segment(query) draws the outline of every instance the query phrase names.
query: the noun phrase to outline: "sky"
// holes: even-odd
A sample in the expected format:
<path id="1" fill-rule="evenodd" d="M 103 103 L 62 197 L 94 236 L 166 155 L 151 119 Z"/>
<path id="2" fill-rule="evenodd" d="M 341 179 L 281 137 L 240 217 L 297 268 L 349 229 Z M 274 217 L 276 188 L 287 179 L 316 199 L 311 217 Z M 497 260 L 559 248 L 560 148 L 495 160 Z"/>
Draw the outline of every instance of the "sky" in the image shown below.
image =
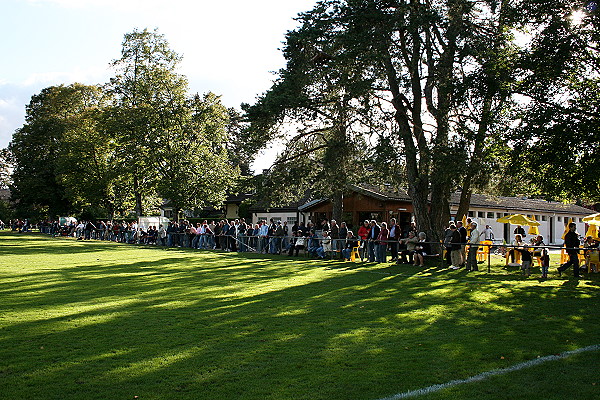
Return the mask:
<path id="1" fill-rule="evenodd" d="M 299 24 L 293 19 L 301 12 L 311 10 L 317 0 L 212 0 L 0 0 L 0 53 L 2 57 L 0 64 L 0 148 L 6 147 L 11 139 L 13 132 L 24 124 L 25 108 L 32 96 L 48 86 L 73 83 L 98 84 L 107 82 L 114 73 L 108 64 L 119 57 L 124 34 L 135 30 L 156 29 L 164 35 L 173 50 L 183 56 L 180 72 L 188 78 L 190 93 L 204 93 L 210 91 L 222 96 L 222 101 L 226 106 L 239 108 L 240 103 L 253 103 L 257 96 L 269 88 L 274 78 L 273 72 L 284 66 L 284 60 L 280 50 L 287 31 L 295 28 Z M 268 152 L 254 167 L 256 171 L 268 166 L 274 154 Z"/>

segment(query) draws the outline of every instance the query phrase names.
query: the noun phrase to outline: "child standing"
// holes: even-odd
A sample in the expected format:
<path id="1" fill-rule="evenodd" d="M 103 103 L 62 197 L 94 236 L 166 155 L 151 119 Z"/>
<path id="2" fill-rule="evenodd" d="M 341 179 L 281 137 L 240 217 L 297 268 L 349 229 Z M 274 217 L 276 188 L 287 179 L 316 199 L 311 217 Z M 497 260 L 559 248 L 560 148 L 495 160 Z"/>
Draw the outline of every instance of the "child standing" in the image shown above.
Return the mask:
<path id="1" fill-rule="evenodd" d="M 541 278 L 543 279 L 547 279 L 547 276 L 549 268 L 549 263 L 550 259 L 549 257 L 548 250 L 544 248 L 543 250 L 542 248 L 540 259 L 541 257 L 541 265 L 542 273 Z"/>
<path id="2" fill-rule="evenodd" d="M 528 277 L 530 276 L 530 270 L 532 262 L 532 253 L 525 247 L 521 247 L 523 248 L 519 248 L 515 249 L 518 250 L 521 254 L 521 259 L 522 263 L 521 268 L 525 276 Z"/>

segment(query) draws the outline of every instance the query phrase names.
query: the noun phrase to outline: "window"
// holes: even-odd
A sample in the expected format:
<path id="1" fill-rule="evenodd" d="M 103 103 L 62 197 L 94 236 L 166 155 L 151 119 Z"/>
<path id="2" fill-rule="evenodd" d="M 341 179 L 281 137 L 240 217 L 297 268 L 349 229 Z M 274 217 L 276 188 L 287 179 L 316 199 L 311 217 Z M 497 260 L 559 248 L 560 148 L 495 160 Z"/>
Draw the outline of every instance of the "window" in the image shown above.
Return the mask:
<path id="1" fill-rule="evenodd" d="M 558 222 L 561 222 L 562 221 L 562 217 L 558 216 L 557 219 Z"/>
<path id="2" fill-rule="evenodd" d="M 527 214 L 527 217 L 531 219 L 532 217 L 533 219 L 533 215 L 529 214 Z"/>
<path id="3" fill-rule="evenodd" d="M 579 218 L 579 222 L 582 223 L 583 222 L 583 218 Z"/>
<path id="4" fill-rule="evenodd" d="M 296 217 L 287 217 L 287 221 L 288 225 L 294 225 L 296 222 Z"/>
<path id="5" fill-rule="evenodd" d="M 547 216 L 543 215 L 541 217 L 542 222 L 543 221 L 547 221 Z"/>
<path id="6" fill-rule="evenodd" d="M 468 211 L 468 217 L 474 217 L 474 212 L 472 211 Z"/>
<path id="7" fill-rule="evenodd" d="M 494 217 L 494 213 L 492 212 L 487 212 L 487 218 L 489 219 L 493 219 Z"/>
<path id="8" fill-rule="evenodd" d="M 536 222 L 537 221 L 541 220 L 540 219 L 540 215 L 535 215 Z"/>
<path id="9" fill-rule="evenodd" d="M 503 217 L 502 213 L 496 213 L 496 218 L 500 218 Z"/>
<path id="10" fill-rule="evenodd" d="M 478 214 L 478 218 L 485 218 L 485 212 L 479 211 Z"/>

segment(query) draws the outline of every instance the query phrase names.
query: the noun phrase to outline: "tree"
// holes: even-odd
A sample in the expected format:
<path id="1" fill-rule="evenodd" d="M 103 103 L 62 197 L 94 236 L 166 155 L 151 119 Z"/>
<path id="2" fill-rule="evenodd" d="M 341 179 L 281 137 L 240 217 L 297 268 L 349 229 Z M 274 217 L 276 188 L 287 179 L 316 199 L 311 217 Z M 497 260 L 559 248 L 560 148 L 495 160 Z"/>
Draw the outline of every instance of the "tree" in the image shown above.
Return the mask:
<path id="1" fill-rule="evenodd" d="M 61 156 L 61 145 L 66 131 L 72 128 L 73 120 L 93 103 L 96 89 L 80 84 L 54 86 L 44 89 L 38 94 L 33 96 L 26 110 L 26 124 L 14 133 L 9 148 L 13 156 L 14 163 L 12 195 L 17 202 L 17 212 L 22 216 L 46 218 L 50 216 L 67 215 L 76 210 L 71 200 L 66 194 L 67 190 L 63 182 L 59 179 L 59 160 Z"/>
<path id="2" fill-rule="evenodd" d="M 221 103 L 219 97 L 212 93 L 207 93 L 202 98 L 197 95 L 190 99 L 180 116 L 179 124 L 166 132 L 157 139 L 157 150 L 156 158 L 160 179 L 157 185 L 158 192 L 169 201 L 177 213 L 183 209 L 196 209 L 209 205 L 220 205 L 225 199 L 225 194 L 239 174 L 239 169 L 229 161 L 226 145 L 228 139 L 227 126 L 229 119 L 228 111 Z"/>
<path id="3" fill-rule="evenodd" d="M 331 32 L 317 20 L 312 24 L 306 23 L 300 28 L 287 34 L 284 55 L 287 60 L 286 68 L 280 71 L 278 81 L 251 107 L 246 108 L 246 115 L 251 122 L 250 129 L 256 134 L 261 133 L 270 139 L 282 137 L 286 129 L 293 125 L 296 132 L 286 139 L 286 149 L 277 159 L 263 183 L 265 190 L 262 196 L 278 204 L 286 203 L 305 195 L 307 188 L 312 189 L 314 195 L 329 197 L 333 204 L 333 218 L 340 220 L 342 215 L 343 197 L 350 183 L 355 183 L 364 177 L 367 165 L 364 161 L 366 142 L 363 136 L 370 132 L 372 122 L 368 122 L 375 114 L 372 109 L 371 98 L 366 96 L 371 85 L 360 77 L 365 65 L 355 65 L 340 48 L 327 45 Z M 319 4 L 317 9 L 325 5 Z"/>
<path id="4" fill-rule="evenodd" d="M 385 115 L 393 116 L 395 126 L 390 126 L 390 130 L 399 140 L 383 137 L 382 143 L 398 143 L 409 192 L 412 199 L 417 224 L 436 238 L 440 228 L 448 221 L 450 192 L 461 168 L 454 168 L 470 156 L 478 157 L 491 120 L 494 100 L 503 101 L 502 96 L 497 96 L 496 85 L 489 84 L 477 93 L 477 73 L 493 81 L 497 73 L 493 65 L 483 69 L 483 63 L 493 64 L 495 54 L 486 57 L 481 49 L 495 41 L 497 49 L 503 48 L 504 36 L 494 34 L 505 29 L 492 3 L 476 8 L 474 1 L 454 0 L 445 2 L 391 1 L 330 0 L 321 2 L 312 10 L 301 15 L 302 27 L 287 36 L 286 57 L 314 48 L 312 61 L 327 65 L 327 72 L 315 76 L 314 68 L 300 57 L 291 57 L 286 73 L 294 68 L 296 80 L 283 80 L 276 85 L 297 88 L 296 93 L 308 93 L 312 95 L 293 99 L 305 108 L 310 99 L 322 99 L 333 93 L 343 94 L 337 104 L 349 104 L 357 99 L 368 110 L 373 110 L 373 105 L 378 105 L 383 122 L 375 125 L 385 126 Z M 262 101 L 276 110 L 275 104 L 288 102 L 291 96 L 281 95 Z M 459 98 L 460 93 L 470 95 L 479 110 L 472 111 Z M 336 168 L 330 159 L 325 168 Z M 471 142 L 465 132 L 473 132 Z M 374 123 L 372 115 L 366 126 Z M 483 100 L 475 102 L 475 94 Z M 493 40 L 483 40 L 491 35 Z"/>
<path id="5" fill-rule="evenodd" d="M 175 132 L 181 132 L 183 116 L 186 112 L 187 79 L 176 72 L 181 57 L 170 48 L 164 36 L 155 31 L 150 33 L 147 29 L 126 34 L 123 43 L 121 58 L 112 63 L 118 73 L 106 87 L 114 99 L 114 105 L 109 109 L 110 117 L 109 129 L 117 141 L 117 156 L 127 168 L 123 171 L 131 181 L 137 215 L 145 215 L 145 201 L 153 198 L 160 180 L 158 165 L 162 165 L 165 160 L 158 160 L 157 156 L 162 153 L 160 145 L 166 143 Z"/>
<path id="6" fill-rule="evenodd" d="M 64 185 L 66 197 L 82 211 L 88 209 L 103 210 L 96 217 L 108 218 L 113 219 L 116 213 L 122 214 L 131 207 L 132 194 L 128 187 L 124 166 L 117 156 L 117 143 L 114 136 L 105 127 L 106 113 L 105 109 L 107 101 L 100 87 L 95 86 L 89 88 L 95 98 L 93 104 L 88 104 L 87 108 L 71 118 L 60 143 L 60 153 L 57 164 L 57 179 Z"/>
<path id="7" fill-rule="evenodd" d="M 0 149 L 0 189 L 7 189 L 10 185 L 12 181 L 11 177 L 12 171 L 12 158 L 9 148 Z"/>
<path id="8" fill-rule="evenodd" d="M 600 102 L 599 87 L 600 49 L 599 18 L 594 9 L 576 11 L 580 20 L 574 20 L 574 14 L 569 4 L 557 3 L 552 9 L 535 8 L 535 17 L 547 21 L 532 40 L 521 66 L 523 78 L 520 90 L 525 99 L 523 106 L 514 111 L 514 119 L 519 122 L 508 136 L 513 149 L 506 162 L 507 168 L 521 171 L 521 180 L 526 184 L 528 193 L 569 201 L 582 200 L 591 203 L 600 202 L 600 184 L 596 173 L 600 168 Z"/>

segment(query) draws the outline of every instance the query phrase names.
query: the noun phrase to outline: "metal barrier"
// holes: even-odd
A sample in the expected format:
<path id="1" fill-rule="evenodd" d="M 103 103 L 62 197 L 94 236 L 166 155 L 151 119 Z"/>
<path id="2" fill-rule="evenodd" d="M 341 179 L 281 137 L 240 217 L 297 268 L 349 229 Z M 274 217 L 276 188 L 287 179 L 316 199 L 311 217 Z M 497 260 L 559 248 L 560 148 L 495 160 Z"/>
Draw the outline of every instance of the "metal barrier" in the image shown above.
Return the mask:
<path id="1" fill-rule="evenodd" d="M 293 254 L 296 237 L 292 236 L 218 235 L 195 234 L 186 232 L 171 232 L 161 235 L 161 231 L 154 231 L 150 234 L 145 231 L 134 231 L 130 229 L 99 229 L 85 230 L 66 226 L 60 227 L 47 226 L 40 228 L 40 233 L 56 236 L 69 236 L 84 240 L 102 240 L 130 244 L 153 245 L 164 247 L 192 248 L 200 250 L 219 250 L 233 252 L 250 252 L 262 254 L 282 254 L 285 250 L 289 255 Z M 538 245 L 524 244 L 520 246 L 511 244 L 453 243 L 467 249 L 488 247 L 487 255 L 488 271 L 491 272 L 491 257 L 495 248 L 498 254 L 508 258 L 511 249 L 552 250 L 573 250 L 578 252 L 593 249 L 588 247 L 568 248 L 558 245 Z M 323 241 L 330 241 L 330 258 L 342 258 L 342 250 L 347 249 L 348 239 L 333 239 L 320 236 L 302 236 L 305 242 L 302 249 L 306 256 L 318 256 L 318 252 L 323 252 L 325 247 Z M 393 240 L 379 241 L 369 239 L 363 242 L 359 237 L 355 237 L 350 242 L 360 242 L 360 246 L 350 249 L 351 254 L 354 249 L 358 249 L 360 260 L 381 261 L 381 254 L 377 256 L 377 251 L 383 251 L 387 253 L 389 244 L 400 242 Z M 442 263 L 449 243 L 427 241 L 417 243 L 439 246 L 441 251 L 425 255 L 429 257 L 439 257 Z M 298 256 L 300 251 L 295 251 Z M 383 258 L 387 257 L 386 253 Z"/>

